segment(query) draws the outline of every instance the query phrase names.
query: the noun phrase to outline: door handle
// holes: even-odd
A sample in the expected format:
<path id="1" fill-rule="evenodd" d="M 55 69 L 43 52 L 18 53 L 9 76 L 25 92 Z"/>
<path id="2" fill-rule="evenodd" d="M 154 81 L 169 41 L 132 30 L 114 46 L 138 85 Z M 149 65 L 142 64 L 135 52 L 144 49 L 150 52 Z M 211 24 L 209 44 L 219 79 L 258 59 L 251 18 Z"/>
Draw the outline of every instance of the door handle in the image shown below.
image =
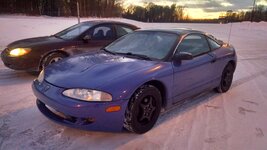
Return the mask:
<path id="1" fill-rule="evenodd" d="M 209 54 L 212 58 L 213 59 L 209 62 L 214 63 L 217 61 L 217 58 L 215 54 L 211 53 Z"/>
<path id="2" fill-rule="evenodd" d="M 215 63 L 217 59 L 214 57 L 211 61 L 211 63 Z"/>

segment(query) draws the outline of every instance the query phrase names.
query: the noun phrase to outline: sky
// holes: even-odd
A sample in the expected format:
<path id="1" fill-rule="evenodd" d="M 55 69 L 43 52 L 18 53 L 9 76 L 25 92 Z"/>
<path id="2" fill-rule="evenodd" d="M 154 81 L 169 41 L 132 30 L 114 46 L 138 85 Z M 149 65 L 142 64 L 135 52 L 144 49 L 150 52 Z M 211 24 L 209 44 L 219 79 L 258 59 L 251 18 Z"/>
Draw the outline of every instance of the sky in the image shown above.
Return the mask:
<path id="1" fill-rule="evenodd" d="M 132 4 L 134 5 L 138 5 L 143 6 L 145 3 L 152 2 L 158 5 L 168 5 L 175 4 L 186 7 L 185 8 L 185 13 L 192 19 L 209 19 L 218 18 L 219 16 L 224 14 L 227 10 L 240 11 L 244 11 L 251 10 L 254 0 L 124 0 L 124 5 L 127 6 Z M 259 6 L 259 4 L 267 6 L 267 0 L 256 0 L 256 2 Z"/>

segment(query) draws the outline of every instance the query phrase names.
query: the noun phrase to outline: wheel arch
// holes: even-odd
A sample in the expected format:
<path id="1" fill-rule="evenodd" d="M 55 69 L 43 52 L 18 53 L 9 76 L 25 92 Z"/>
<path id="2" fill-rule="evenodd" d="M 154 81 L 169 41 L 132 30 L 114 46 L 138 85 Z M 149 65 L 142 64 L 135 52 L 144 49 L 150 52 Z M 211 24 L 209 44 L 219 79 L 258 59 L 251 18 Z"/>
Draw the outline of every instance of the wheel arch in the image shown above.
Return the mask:
<path id="1" fill-rule="evenodd" d="M 42 68 L 42 64 L 45 58 L 49 55 L 53 53 L 60 53 L 66 56 L 67 57 L 69 57 L 71 55 L 65 51 L 59 50 L 55 49 L 57 50 L 53 50 L 46 53 L 42 55 L 40 60 L 39 63 L 39 67 L 38 67 L 40 71 Z"/>
<path id="2" fill-rule="evenodd" d="M 132 95 L 128 103 L 128 105 L 126 108 L 124 122 L 123 126 L 128 130 L 135 133 L 142 134 L 150 130 L 154 125 L 158 119 L 158 117 L 160 114 L 166 102 L 166 92 L 164 84 L 161 81 L 157 80 L 151 80 L 144 83 L 137 88 Z M 161 109 L 159 105 L 157 106 L 156 113 L 154 113 L 154 117 L 152 117 L 152 122 L 149 122 L 144 125 L 140 126 L 140 122 L 139 124 L 137 120 L 138 116 L 136 115 L 132 115 L 135 113 L 134 108 L 138 107 L 140 106 L 134 105 L 135 101 L 135 100 L 139 100 L 137 98 L 139 94 L 142 94 L 142 91 L 138 91 L 143 89 L 144 88 L 148 87 L 152 88 L 152 86 L 154 87 L 153 89 L 157 88 L 162 96 Z M 157 94 L 157 97 L 159 93 L 154 91 L 154 94 Z"/>
<path id="3" fill-rule="evenodd" d="M 236 69 L 236 62 L 234 60 L 230 60 L 227 64 L 230 64 L 234 66 L 234 69 Z"/>
<path id="4" fill-rule="evenodd" d="M 162 82 L 158 80 L 151 80 L 146 82 L 142 85 L 150 85 L 154 86 L 160 91 L 162 98 L 162 108 L 165 108 L 167 105 L 167 94 L 166 87 L 163 82 Z M 139 86 L 137 89 L 138 91 Z"/>

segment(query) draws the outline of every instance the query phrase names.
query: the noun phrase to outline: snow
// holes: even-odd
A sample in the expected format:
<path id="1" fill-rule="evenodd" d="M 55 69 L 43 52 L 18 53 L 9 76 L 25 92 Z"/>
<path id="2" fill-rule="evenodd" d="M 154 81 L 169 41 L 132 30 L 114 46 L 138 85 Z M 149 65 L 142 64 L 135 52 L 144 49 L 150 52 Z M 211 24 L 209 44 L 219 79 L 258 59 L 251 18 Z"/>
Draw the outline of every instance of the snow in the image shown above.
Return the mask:
<path id="1" fill-rule="evenodd" d="M 0 60 L 0 149 L 25 149 L 29 150 L 34 149 L 134 149 L 187 149 L 194 150 L 198 149 L 213 150 L 249 150 L 253 149 L 262 150 L 266 149 L 267 145 L 267 100 L 267 71 L 266 67 L 267 61 L 267 51 L 266 47 L 267 31 L 267 22 L 255 23 L 243 22 L 245 23 L 234 23 L 233 25 L 230 43 L 234 45 L 237 51 L 238 57 L 238 62 L 233 84 L 231 90 L 224 94 L 218 94 L 213 92 L 209 92 L 187 103 L 181 108 L 176 108 L 162 115 L 153 129 L 145 134 L 139 135 L 125 132 L 117 133 L 86 131 L 65 127 L 57 124 L 47 119 L 40 113 L 35 105 L 35 98 L 31 90 L 31 81 L 37 77 L 21 71 L 14 71 L 5 67 Z M 13 41 L 21 39 L 39 36 L 50 35 L 77 23 L 76 18 L 31 17 L 23 16 L 0 16 L 0 50 L 4 49 L 7 44 Z M 115 18 L 110 19 L 134 24 L 142 28 L 190 28 L 204 31 L 212 34 L 216 37 L 228 42 L 228 37 L 230 24 L 205 24 L 161 23 L 144 23 L 131 20 Z M 82 21 L 90 20 L 99 18 L 82 18 Z"/>

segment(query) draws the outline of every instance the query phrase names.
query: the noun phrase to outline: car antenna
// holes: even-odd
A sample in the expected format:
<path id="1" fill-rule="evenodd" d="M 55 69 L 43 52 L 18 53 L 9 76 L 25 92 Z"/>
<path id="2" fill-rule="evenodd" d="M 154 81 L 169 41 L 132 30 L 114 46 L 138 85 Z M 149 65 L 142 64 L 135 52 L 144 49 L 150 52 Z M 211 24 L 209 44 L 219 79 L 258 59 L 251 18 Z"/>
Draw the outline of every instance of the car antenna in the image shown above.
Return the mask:
<path id="1" fill-rule="evenodd" d="M 231 36 L 232 28 L 233 23 L 231 21 L 230 29 L 228 37 L 228 44 L 230 44 L 230 40 Z"/>
<path id="2" fill-rule="evenodd" d="M 77 6 L 77 14 L 78 24 L 80 24 L 80 12 L 79 7 L 79 3 L 78 0 L 76 4 Z"/>
<path id="3" fill-rule="evenodd" d="M 230 41 L 232 29 L 233 24 L 230 18 L 231 17 L 228 17 L 228 21 L 230 21 L 230 29 L 228 37 L 228 42 L 226 43 L 230 44 Z M 228 10 L 227 13 L 232 13 L 233 11 L 232 10 Z M 231 16 L 230 14 L 229 16 Z"/>

